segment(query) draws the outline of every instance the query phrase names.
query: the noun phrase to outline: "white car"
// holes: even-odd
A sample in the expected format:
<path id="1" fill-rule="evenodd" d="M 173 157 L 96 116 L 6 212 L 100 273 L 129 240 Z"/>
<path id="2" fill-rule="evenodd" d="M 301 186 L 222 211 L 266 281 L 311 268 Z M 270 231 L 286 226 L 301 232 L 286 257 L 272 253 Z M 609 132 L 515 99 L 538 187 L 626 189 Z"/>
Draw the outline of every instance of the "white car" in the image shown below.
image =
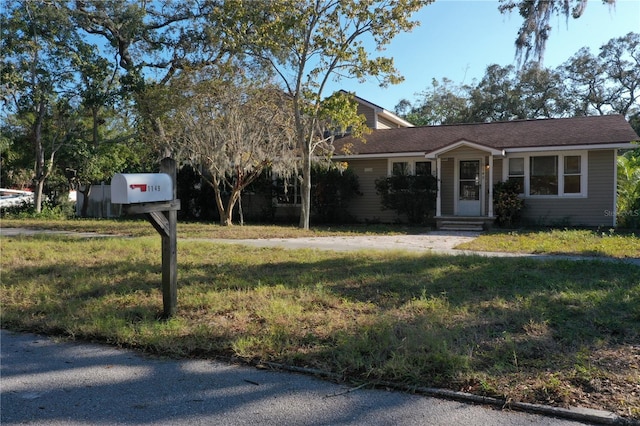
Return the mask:
<path id="1" fill-rule="evenodd" d="M 33 192 L 29 191 L 15 190 L 10 189 L 0 188 L 0 208 L 4 208 L 23 205 L 26 204 L 32 204 L 34 201 L 34 196 Z"/>

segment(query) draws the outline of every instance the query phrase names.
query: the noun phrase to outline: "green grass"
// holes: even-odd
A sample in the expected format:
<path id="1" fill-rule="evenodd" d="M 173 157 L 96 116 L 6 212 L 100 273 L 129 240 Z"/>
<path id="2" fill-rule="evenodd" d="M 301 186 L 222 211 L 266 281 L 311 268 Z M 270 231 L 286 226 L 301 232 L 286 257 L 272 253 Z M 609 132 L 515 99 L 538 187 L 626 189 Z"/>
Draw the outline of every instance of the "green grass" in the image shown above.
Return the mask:
<path id="1" fill-rule="evenodd" d="M 233 357 L 251 362 L 267 361 L 326 370 L 358 383 L 392 382 L 409 386 L 435 386 L 532 402 L 592 406 L 640 419 L 640 374 L 637 363 L 640 323 L 640 267 L 613 262 L 485 258 L 478 256 L 441 256 L 399 252 L 333 252 L 306 250 L 260 249 L 198 241 L 179 241 L 178 314 L 167 322 L 158 320 L 163 307 L 160 286 L 160 240 L 156 235 L 131 238 L 88 239 L 43 235 L 28 237 L 1 237 L 2 327 L 95 340 L 169 356 Z"/>
<path id="2" fill-rule="evenodd" d="M 580 255 L 585 256 L 602 256 L 620 258 L 640 258 L 640 235 L 633 233 L 619 234 L 612 230 L 606 232 L 587 230 L 551 230 L 547 231 L 525 231 L 486 233 L 481 235 L 473 241 L 462 244 L 456 248 L 467 250 L 517 252 L 524 253 L 547 254 Z"/>

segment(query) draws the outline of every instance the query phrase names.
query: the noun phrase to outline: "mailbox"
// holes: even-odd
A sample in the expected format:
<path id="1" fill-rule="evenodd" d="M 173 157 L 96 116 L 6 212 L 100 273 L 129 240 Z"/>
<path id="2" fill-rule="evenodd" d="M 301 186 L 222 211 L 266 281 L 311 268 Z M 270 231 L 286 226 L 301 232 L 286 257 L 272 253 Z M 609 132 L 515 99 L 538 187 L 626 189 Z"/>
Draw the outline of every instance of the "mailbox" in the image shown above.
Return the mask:
<path id="1" fill-rule="evenodd" d="M 173 184 L 171 176 L 165 173 L 137 173 L 133 174 L 115 174 L 112 179 L 111 184 L 111 202 L 117 204 L 129 204 L 168 201 L 173 200 Z"/>

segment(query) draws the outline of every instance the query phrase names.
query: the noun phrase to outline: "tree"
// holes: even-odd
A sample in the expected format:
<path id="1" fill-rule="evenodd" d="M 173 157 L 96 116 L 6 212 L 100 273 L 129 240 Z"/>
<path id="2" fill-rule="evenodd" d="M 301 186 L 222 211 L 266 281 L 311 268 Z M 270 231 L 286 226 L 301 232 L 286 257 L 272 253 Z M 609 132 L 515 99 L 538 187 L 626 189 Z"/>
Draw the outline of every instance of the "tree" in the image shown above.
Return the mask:
<path id="1" fill-rule="evenodd" d="M 221 225 L 232 226 L 233 211 L 244 189 L 258 178 L 268 168 L 276 172 L 288 173 L 295 154 L 289 103 L 290 99 L 276 87 L 268 85 L 249 84 L 250 79 L 240 79 L 236 77 L 235 81 L 229 78 L 224 81 L 204 78 L 195 86 L 188 102 L 189 106 L 178 120 L 185 127 L 180 147 L 201 175 L 202 179 L 213 188 Z M 222 194 L 226 189 L 228 193 L 225 201 Z"/>
<path id="2" fill-rule="evenodd" d="M 600 52 L 598 56 L 607 75 L 614 88 L 610 97 L 612 110 L 620 114 L 627 116 L 640 112 L 640 33 L 629 33 L 625 36 L 613 39 L 600 48 Z"/>
<path id="3" fill-rule="evenodd" d="M 398 33 L 411 30 L 417 23 L 409 20 L 412 14 L 432 0 L 398 0 L 392 1 L 366 0 L 362 1 L 312 0 L 293 2 L 286 0 L 253 2 L 251 8 L 242 8 L 242 0 L 224 2 L 227 26 L 235 29 L 226 35 L 244 45 L 245 51 L 271 68 L 280 79 L 291 99 L 296 132 L 296 141 L 302 160 L 300 181 L 302 193 L 302 202 L 299 226 L 308 230 L 311 204 L 311 162 L 321 148 L 331 144 L 331 138 L 321 131 L 321 114 L 328 118 L 327 122 L 345 118 L 350 114 L 339 113 L 331 118 L 331 110 L 323 105 L 323 92 L 330 78 L 352 77 L 364 79 L 370 76 L 378 78 L 382 85 L 401 81 L 391 58 L 375 57 L 364 49 L 363 40 L 369 37 L 381 50 Z M 340 123 L 342 128 L 356 130 L 361 121 L 355 114 L 351 119 Z M 349 105 L 341 100 L 340 105 Z"/>
<path id="4" fill-rule="evenodd" d="M 124 171 L 127 166 L 135 165 L 139 156 L 132 148 L 133 132 L 127 127 L 123 112 L 128 108 L 127 102 L 120 99 L 121 88 L 116 65 L 98 55 L 97 47 L 86 45 L 71 59 L 78 72 L 77 92 L 82 120 L 83 130 L 71 149 L 66 150 L 63 160 L 65 173 L 72 187 L 83 195 L 80 213 L 82 217 L 86 217 L 89 200 L 93 184 L 110 180 L 114 173 Z M 120 116 L 115 112 L 116 107 L 120 110 Z"/>
<path id="5" fill-rule="evenodd" d="M 403 107 L 409 112 L 401 116 L 416 125 L 432 125 L 474 122 L 503 121 L 517 119 L 549 118 L 569 115 L 571 101 L 565 91 L 561 74 L 556 71 L 529 65 L 519 70 L 510 65 L 504 67 L 494 64 L 487 67 L 485 75 L 480 82 L 463 86 L 457 85 L 444 78 L 441 83 L 433 80 L 431 89 L 422 93 L 423 97 L 415 107 L 406 102 Z"/>
<path id="6" fill-rule="evenodd" d="M 547 41 L 552 28 L 550 24 L 552 16 L 564 15 L 567 20 L 570 16 L 576 19 L 582 15 L 587 5 L 587 0 L 500 0 L 499 9 L 501 13 L 511 13 L 514 9 L 518 10 L 519 14 L 524 20 L 515 42 L 516 48 L 516 56 L 520 62 L 527 63 L 531 58 L 534 64 L 542 65 Z M 603 4 L 613 5 L 616 0 L 602 0 Z"/>
<path id="7" fill-rule="evenodd" d="M 574 115 L 591 115 L 595 114 L 604 115 L 606 106 L 610 101 L 606 88 L 606 76 L 601 64 L 588 48 L 582 48 L 566 62 L 560 67 L 567 85 L 568 95 L 574 99 L 572 107 Z"/>
<path id="8" fill-rule="evenodd" d="M 217 5 L 216 1 L 178 0 L 165 0 L 150 2 L 132 2 L 128 0 L 91 0 L 71 2 L 63 0 L 55 0 L 59 6 L 68 10 L 77 26 L 92 36 L 102 37 L 107 41 L 108 57 L 113 57 L 125 74 L 121 77 L 124 91 L 135 101 L 140 119 L 141 135 L 148 135 L 149 140 L 165 157 L 171 150 L 173 135 L 166 127 L 165 119 L 171 116 L 181 88 L 172 88 L 175 77 L 219 63 L 228 53 L 218 31 L 214 28 L 218 20 L 208 18 Z"/>
<path id="9" fill-rule="evenodd" d="M 72 138 L 72 133 L 77 130 L 77 106 L 73 101 L 74 94 L 71 89 L 75 76 L 71 59 L 83 43 L 74 31 L 67 14 L 49 2 L 41 1 L 15 1 L 6 3 L 6 13 L 0 19 L 2 66 L 1 84 L 3 89 L 3 100 L 9 112 L 14 114 L 14 122 L 20 125 L 32 146 L 34 156 L 33 185 L 35 190 L 34 201 L 36 212 L 41 212 L 44 185 L 54 168 L 55 157 L 59 149 Z"/>
<path id="10" fill-rule="evenodd" d="M 606 44 L 600 47 L 600 52 L 598 56 L 593 55 L 587 47 L 580 50 L 559 68 L 567 87 L 567 98 L 573 99 L 573 115 L 601 115 L 615 113 L 630 117 L 640 111 L 640 34 L 630 33 L 625 36 L 609 40 Z"/>
<path id="11" fill-rule="evenodd" d="M 619 223 L 624 226 L 635 228 L 640 227 L 640 148 L 638 148 L 618 157 L 618 177 L 617 188 L 618 192 L 617 205 L 617 212 L 619 216 Z"/>
<path id="12" fill-rule="evenodd" d="M 426 125 L 436 125 L 458 123 L 464 122 L 468 120 L 469 110 L 469 100 L 467 94 L 469 87 L 457 85 L 447 78 L 444 78 L 439 82 L 433 78 L 430 90 L 425 90 L 420 94 L 421 98 L 420 103 L 414 107 L 406 100 L 402 100 L 395 108 L 397 114 L 417 126 Z"/>
<path id="13" fill-rule="evenodd" d="M 484 78 L 470 92 L 470 102 L 468 119 L 472 122 L 499 121 L 505 121 L 517 119 L 525 119 L 548 118 L 564 116 L 568 108 L 567 99 L 564 92 L 563 83 L 559 73 L 536 65 L 530 65 L 517 69 L 511 65 L 504 67 L 495 64 L 488 66 Z"/>

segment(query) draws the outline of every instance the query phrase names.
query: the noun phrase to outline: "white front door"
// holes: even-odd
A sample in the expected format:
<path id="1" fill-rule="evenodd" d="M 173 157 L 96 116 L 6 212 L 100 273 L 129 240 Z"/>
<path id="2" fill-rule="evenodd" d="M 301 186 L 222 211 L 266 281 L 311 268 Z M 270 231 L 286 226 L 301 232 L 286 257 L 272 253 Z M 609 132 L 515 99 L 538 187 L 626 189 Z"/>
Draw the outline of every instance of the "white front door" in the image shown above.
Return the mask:
<path id="1" fill-rule="evenodd" d="M 482 185 L 481 178 L 481 164 L 480 160 L 459 160 L 458 182 L 456 194 L 457 200 L 457 211 L 456 215 L 461 216 L 481 216 Z"/>

